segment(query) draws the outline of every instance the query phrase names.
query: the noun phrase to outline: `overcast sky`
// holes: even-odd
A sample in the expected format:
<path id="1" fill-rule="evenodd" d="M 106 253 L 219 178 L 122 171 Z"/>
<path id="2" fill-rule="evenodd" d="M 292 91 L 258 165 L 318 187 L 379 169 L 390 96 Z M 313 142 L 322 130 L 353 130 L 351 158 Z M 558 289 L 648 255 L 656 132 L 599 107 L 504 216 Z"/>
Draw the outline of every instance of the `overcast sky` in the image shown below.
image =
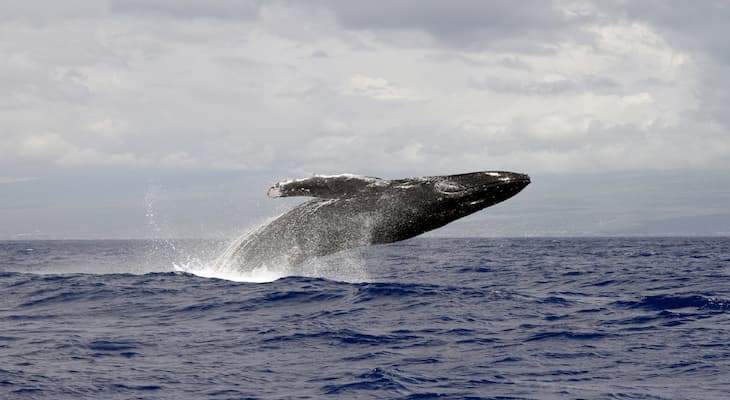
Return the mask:
<path id="1" fill-rule="evenodd" d="M 0 238 L 228 237 L 291 207 L 297 200 L 266 199 L 267 185 L 284 178 L 345 172 L 390 178 L 490 170 L 511 170 L 531 174 L 534 183 L 515 198 L 433 233 L 452 236 L 654 234 L 730 234 L 730 30 L 730 3 L 726 1 L 403 1 L 202 1 L 178 0 L 40 1 L 1 0 L 0 5 L 0 197 Z"/>

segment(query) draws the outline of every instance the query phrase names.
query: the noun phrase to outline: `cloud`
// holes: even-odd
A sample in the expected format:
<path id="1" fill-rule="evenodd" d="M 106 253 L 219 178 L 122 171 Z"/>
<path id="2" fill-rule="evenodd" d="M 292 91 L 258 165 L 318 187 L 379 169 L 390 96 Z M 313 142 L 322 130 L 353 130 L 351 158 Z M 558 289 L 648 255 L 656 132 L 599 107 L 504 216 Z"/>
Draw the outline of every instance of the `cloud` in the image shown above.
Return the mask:
<path id="1" fill-rule="evenodd" d="M 697 70 L 697 96 L 698 106 L 694 118 L 701 120 L 711 120 L 723 125 L 726 129 L 730 129 L 730 118 L 723 105 L 730 101 L 730 84 L 726 78 L 730 72 L 730 43 L 726 40 L 727 22 L 730 17 L 730 5 L 725 2 L 715 1 L 694 4 L 678 1 L 650 1 L 632 2 L 604 3 L 609 11 L 631 21 L 647 24 L 665 41 L 676 48 L 693 56 Z"/>
<path id="2" fill-rule="evenodd" d="M 104 153 L 93 148 L 81 147 L 67 141 L 60 135 L 56 133 L 42 133 L 28 136 L 21 141 L 15 151 L 20 158 L 32 161 L 38 160 L 62 167 L 72 167 L 92 165 L 104 166 L 111 165 L 141 166 L 144 162 L 128 152 L 120 153 Z"/>
<path id="3" fill-rule="evenodd" d="M 627 18 L 651 24 L 667 40 L 677 46 L 686 49 L 695 49 L 699 48 L 708 55 L 724 63 L 730 63 L 730 44 L 724 38 L 727 25 L 727 19 L 730 15 L 730 4 L 720 1 L 711 1 L 700 4 L 692 4 L 680 1 L 667 1 L 647 0 L 649 1 L 619 3 L 620 5 L 616 11 Z"/>
<path id="4" fill-rule="evenodd" d="M 382 78 L 375 78 L 357 74 L 351 77 L 344 86 L 342 92 L 347 95 L 359 95 L 372 98 L 378 100 L 419 100 L 418 96 L 410 90 L 394 86 L 393 84 Z"/>
<path id="5" fill-rule="evenodd" d="M 701 68 L 693 52 L 670 44 L 650 23 L 619 18 L 614 10 L 541 2 L 508 7 L 501 2 L 469 2 L 442 10 L 442 2 L 396 2 L 387 7 L 345 3 L 246 3 L 234 19 L 223 15 L 239 3 L 112 2 L 104 14 L 83 15 L 70 23 L 62 13 L 52 30 L 17 21 L 0 25 L 18 40 L 0 45 L 5 62 L 0 64 L 0 84 L 7 94 L 1 115 L 5 153 L 26 148 L 0 161 L 6 169 L 20 169 L 14 175 L 22 176 L 43 169 L 89 166 L 112 167 L 136 162 L 145 169 L 182 167 L 200 170 L 254 170 L 279 169 L 295 171 L 348 170 L 413 171 L 442 168 L 465 170 L 506 164 L 553 172 L 595 167 L 595 160 L 626 157 L 631 163 L 601 162 L 602 169 L 657 168 L 664 154 L 675 154 L 698 141 L 719 142 L 702 162 L 678 161 L 672 164 L 695 168 L 726 165 L 718 128 L 701 119 L 700 103 L 708 100 Z M 428 47 L 387 42 L 389 31 L 423 32 L 436 40 Z M 509 42 L 515 38 L 550 47 L 552 52 L 525 52 L 522 45 Z M 485 39 L 501 42 L 499 47 L 464 46 Z M 44 142 L 31 151 L 25 147 L 34 140 Z M 293 24 L 304 17 L 308 24 Z"/>
<path id="6" fill-rule="evenodd" d="M 568 77 L 561 74 L 547 74 L 540 78 L 530 81 L 521 81 L 505 79 L 504 77 L 488 76 L 482 79 L 473 79 L 470 83 L 473 88 L 488 90 L 498 93 L 513 94 L 546 95 L 551 95 L 586 92 L 601 93 L 613 93 L 620 92 L 620 84 L 616 81 L 608 77 L 598 77 L 586 74 Z"/>
<path id="7" fill-rule="evenodd" d="M 219 0 L 203 2 L 192 0 L 110 0 L 109 10 L 113 13 L 132 15 L 155 16 L 190 19 L 195 18 L 238 19 L 255 19 L 258 14 L 260 1 L 232 0 Z"/>
<path id="8" fill-rule="evenodd" d="M 541 52 L 548 50 L 556 40 L 584 33 L 578 32 L 583 24 L 591 20 L 590 15 L 575 9 L 561 7 L 560 2 L 540 1 L 527 1 L 513 2 L 470 0 L 458 0 L 445 3 L 437 0 L 396 0 L 385 3 L 328 1 L 322 3 L 334 11 L 337 18 L 345 28 L 367 31 L 386 32 L 422 31 L 438 42 L 456 47 L 493 48 L 503 49 L 509 47 L 520 51 Z"/>
<path id="9" fill-rule="evenodd" d="M 38 27 L 61 20 L 78 20 L 103 16 L 106 12 L 107 8 L 107 4 L 103 1 L 70 0 L 62 2 L 53 2 L 49 3 L 41 0 L 28 0 L 20 2 L 4 2 L 0 3 L 0 22 L 20 23 L 28 23 Z"/>
<path id="10" fill-rule="evenodd" d="M 680 171 L 688 177 L 730 170 L 730 114 L 725 111 L 730 100 L 730 44 L 723 38 L 729 13 L 724 3 L 537 1 L 511 2 L 488 1 L 298 2 L 119 1 L 103 2 L 7 2 L 0 4 L 0 36 L 14 38 L 0 42 L 0 167 L 7 182 L 26 177 L 49 178 L 73 174 L 126 176 L 133 180 L 163 174 L 185 177 L 190 175 L 249 174 L 276 177 L 347 171 L 393 178 L 496 168 L 556 176 L 577 171 L 594 174 Z"/>
<path id="11" fill-rule="evenodd" d="M 10 184 L 17 183 L 30 182 L 35 180 L 38 178 L 30 177 L 4 177 L 0 176 L 0 184 Z"/>

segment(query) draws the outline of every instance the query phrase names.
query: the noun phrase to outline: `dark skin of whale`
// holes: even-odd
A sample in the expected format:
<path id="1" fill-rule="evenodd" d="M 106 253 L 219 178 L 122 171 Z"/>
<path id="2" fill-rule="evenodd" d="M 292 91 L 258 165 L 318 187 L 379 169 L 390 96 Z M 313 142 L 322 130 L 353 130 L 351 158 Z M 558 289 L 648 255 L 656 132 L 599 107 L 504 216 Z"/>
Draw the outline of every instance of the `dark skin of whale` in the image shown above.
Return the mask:
<path id="1" fill-rule="evenodd" d="M 511 198 L 531 183 L 528 175 L 503 171 L 486 171 L 473 173 L 392 180 L 352 175 L 319 176 L 277 183 L 269 189 L 268 196 L 273 197 L 310 196 L 316 198 L 296 207 L 238 241 L 226 254 L 226 258 L 244 270 L 250 270 L 264 266 L 297 265 L 313 257 L 323 256 L 365 245 L 391 243 L 411 238 Z"/>

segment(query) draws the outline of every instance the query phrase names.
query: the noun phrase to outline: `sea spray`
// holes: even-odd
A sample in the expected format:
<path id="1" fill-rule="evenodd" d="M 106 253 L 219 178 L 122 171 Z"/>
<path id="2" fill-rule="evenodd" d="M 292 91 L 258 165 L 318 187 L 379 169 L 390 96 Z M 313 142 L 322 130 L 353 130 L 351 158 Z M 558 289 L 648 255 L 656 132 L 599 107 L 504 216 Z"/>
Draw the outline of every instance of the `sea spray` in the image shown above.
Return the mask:
<path id="1" fill-rule="evenodd" d="M 271 255 L 266 262 L 251 266 L 236 256 L 238 249 L 249 241 L 260 231 L 279 216 L 275 216 L 248 230 L 229 243 L 217 257 L 201 257 L 195 254 L 188 254 L 176 250 L 179 257 L 173 264 L 175 270 L 193 274 L 201 277 L 222 279 L 239 282 L 249 282 L 260 283 L 271 282 L 286 276 L 299 276 L 321 278 L 346 282 L 365 282 L 370 280 L 361 250 L 346 251 L 333 255 L 312 258 L 302 263 L 292 263 L 286 255 L 297 251 L 289 245 L 286 249 L 272 249 Z M 369 230 L 371 224 L 363 222 L 364 229 Z"/>

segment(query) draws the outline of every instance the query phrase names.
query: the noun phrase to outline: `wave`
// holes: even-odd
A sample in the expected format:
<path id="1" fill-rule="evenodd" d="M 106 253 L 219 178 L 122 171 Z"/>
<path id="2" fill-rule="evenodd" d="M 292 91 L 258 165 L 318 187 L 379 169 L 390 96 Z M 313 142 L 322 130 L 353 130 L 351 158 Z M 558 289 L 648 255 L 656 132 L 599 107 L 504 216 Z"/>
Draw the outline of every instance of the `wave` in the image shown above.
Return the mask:
<path id="1" fill-rule="evenodd" d="M 394 393 L 404 392 L 408 390 L 405 384 L 408 380 L 406 377 L 394 372 L 384 370 L 381 368 L 375 368 L 370 371 L 353 376 L 351 382 L 340 384 L 333 384 L 325 385 L 322 389 L 326 395 L 344 395 L 354 390 L 361 390 L 385 392 L 396 392 Z"/>
<path id="2" fill-rule="evenodd" d="M 730 310 L 730 300 L 711 296 L 696 294 L 664 294 L 658 295 L 647 296 L 638 301 L 627 301 L 617 302 L 616 304 L 629 308 L 640 308 L 660 311 L 686 308 L 690 308 L 727 311 Z"/>

